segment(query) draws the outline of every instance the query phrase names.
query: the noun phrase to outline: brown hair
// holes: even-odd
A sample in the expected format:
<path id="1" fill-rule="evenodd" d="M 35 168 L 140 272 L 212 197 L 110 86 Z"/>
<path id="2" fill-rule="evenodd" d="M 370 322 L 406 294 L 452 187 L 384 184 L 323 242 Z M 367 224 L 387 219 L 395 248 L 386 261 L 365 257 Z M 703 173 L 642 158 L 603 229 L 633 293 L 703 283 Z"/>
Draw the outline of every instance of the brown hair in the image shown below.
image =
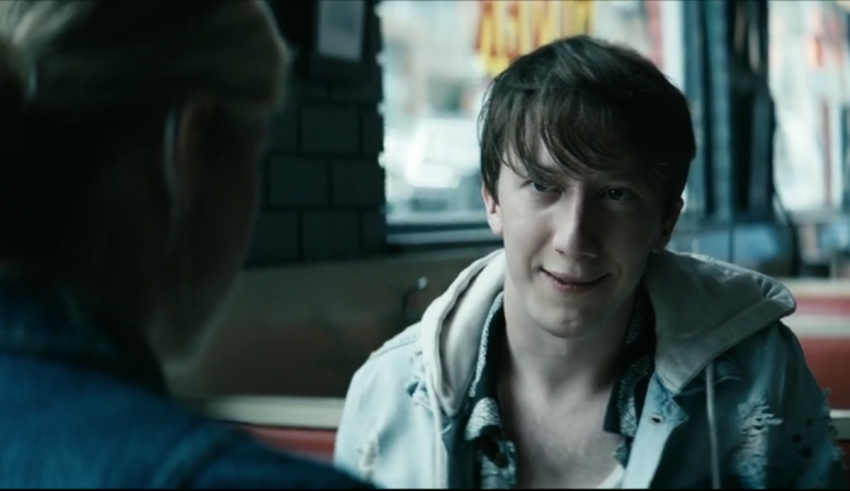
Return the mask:
<path id="1" fill-rule="evenodd" d="M 542 143 L 563 171 L 576 176 L 589 170 L 601 171 L 628 164 L 657 187 L 667 210 L 679 199 L 686 183 L 690 165 L 696 150 L 695 138 L 687 99 L 652 62 L 630 49 L 581 35 L 557 40 L 517 59 L 492 81 L 481 116 L 481 173 L 484 184 L 495 200 L 500 168 L 505 165 L 543 183 L 551 180 L 551 170 L 539 166 L 538 147 Z"/>

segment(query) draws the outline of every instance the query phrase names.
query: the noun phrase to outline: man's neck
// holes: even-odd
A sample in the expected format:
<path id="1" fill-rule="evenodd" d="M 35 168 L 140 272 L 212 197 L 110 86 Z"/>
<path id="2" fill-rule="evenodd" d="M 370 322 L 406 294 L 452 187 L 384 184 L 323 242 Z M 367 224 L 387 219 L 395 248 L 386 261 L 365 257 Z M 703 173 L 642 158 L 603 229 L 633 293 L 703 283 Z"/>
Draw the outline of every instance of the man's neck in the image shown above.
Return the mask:
<path id="1" fill-rule="evenodd" d="M 558 337 L 541 328 L 526 312 L 517 295 L 506 285 L 504 304 L 507 340 L 504 355 L 507 359 L 505 376 L 512 380 L 511 386 L 520 386 L 538 393 L 545 398 L 555 398 L 569 393 L 590 394 L 608 390 L 616 378 L 619 370 L 618 358 L 629 323 L 634 301 L 634 296 L 618 308 L 617 312 L 604 323 L 597 326 L 589 326 L 588 333 L 580 338 L 567 339 Z"/>

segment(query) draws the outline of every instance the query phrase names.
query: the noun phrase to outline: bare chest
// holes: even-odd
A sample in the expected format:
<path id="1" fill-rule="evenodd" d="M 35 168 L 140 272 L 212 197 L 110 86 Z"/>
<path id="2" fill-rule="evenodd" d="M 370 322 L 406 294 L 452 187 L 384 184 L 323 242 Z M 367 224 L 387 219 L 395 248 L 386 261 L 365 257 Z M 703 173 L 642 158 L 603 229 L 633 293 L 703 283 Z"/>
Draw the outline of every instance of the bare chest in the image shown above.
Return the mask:
<path id="1" fill-rule="evenodd" d="M 607 406 L 607 397 L 597 400 L 540 409 L 527 407 L 516 407 L 506 413 L 506 424 L 508 433 L 515 446 L 517 455 L 517 488 L 593 488 L 602 483 L 615 469 L 617 465 L 614 455 L 620 441 L 620 436 L 604 432 L 603 427 Z"/>

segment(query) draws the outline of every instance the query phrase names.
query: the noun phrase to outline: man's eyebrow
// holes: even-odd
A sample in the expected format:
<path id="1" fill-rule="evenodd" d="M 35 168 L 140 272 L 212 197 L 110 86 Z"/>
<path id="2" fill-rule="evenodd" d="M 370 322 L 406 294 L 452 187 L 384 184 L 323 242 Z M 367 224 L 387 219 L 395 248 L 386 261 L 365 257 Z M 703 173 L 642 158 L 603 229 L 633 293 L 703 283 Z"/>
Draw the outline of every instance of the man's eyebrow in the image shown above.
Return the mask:
<path id="1" fill-rule="evenodd" d="M 643 180 L 643 177 L 639 174 L 635 172 L 627 171 L 618 171 L 614 172 L 603 172 L 599 174 L 599 177 L 603 179 L 634 182 L 639 182 Z"/>

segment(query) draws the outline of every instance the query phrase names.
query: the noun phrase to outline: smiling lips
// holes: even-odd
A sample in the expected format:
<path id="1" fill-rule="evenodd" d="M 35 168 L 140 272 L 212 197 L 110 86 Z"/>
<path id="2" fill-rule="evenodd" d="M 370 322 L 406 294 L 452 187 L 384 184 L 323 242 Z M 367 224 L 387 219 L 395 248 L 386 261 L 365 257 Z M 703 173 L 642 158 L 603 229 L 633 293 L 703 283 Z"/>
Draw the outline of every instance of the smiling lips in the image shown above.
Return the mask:
<path id="1" fill-rule="evenodd" d="M 598 276 L 581 276 L 581 277 L 551 272 L 543 268 L 543 273 L 549 278 L 556 288 L 563 291 L 578 292 L 588 291 L 599 285 L 609 275 L 605 274 Z"/>

